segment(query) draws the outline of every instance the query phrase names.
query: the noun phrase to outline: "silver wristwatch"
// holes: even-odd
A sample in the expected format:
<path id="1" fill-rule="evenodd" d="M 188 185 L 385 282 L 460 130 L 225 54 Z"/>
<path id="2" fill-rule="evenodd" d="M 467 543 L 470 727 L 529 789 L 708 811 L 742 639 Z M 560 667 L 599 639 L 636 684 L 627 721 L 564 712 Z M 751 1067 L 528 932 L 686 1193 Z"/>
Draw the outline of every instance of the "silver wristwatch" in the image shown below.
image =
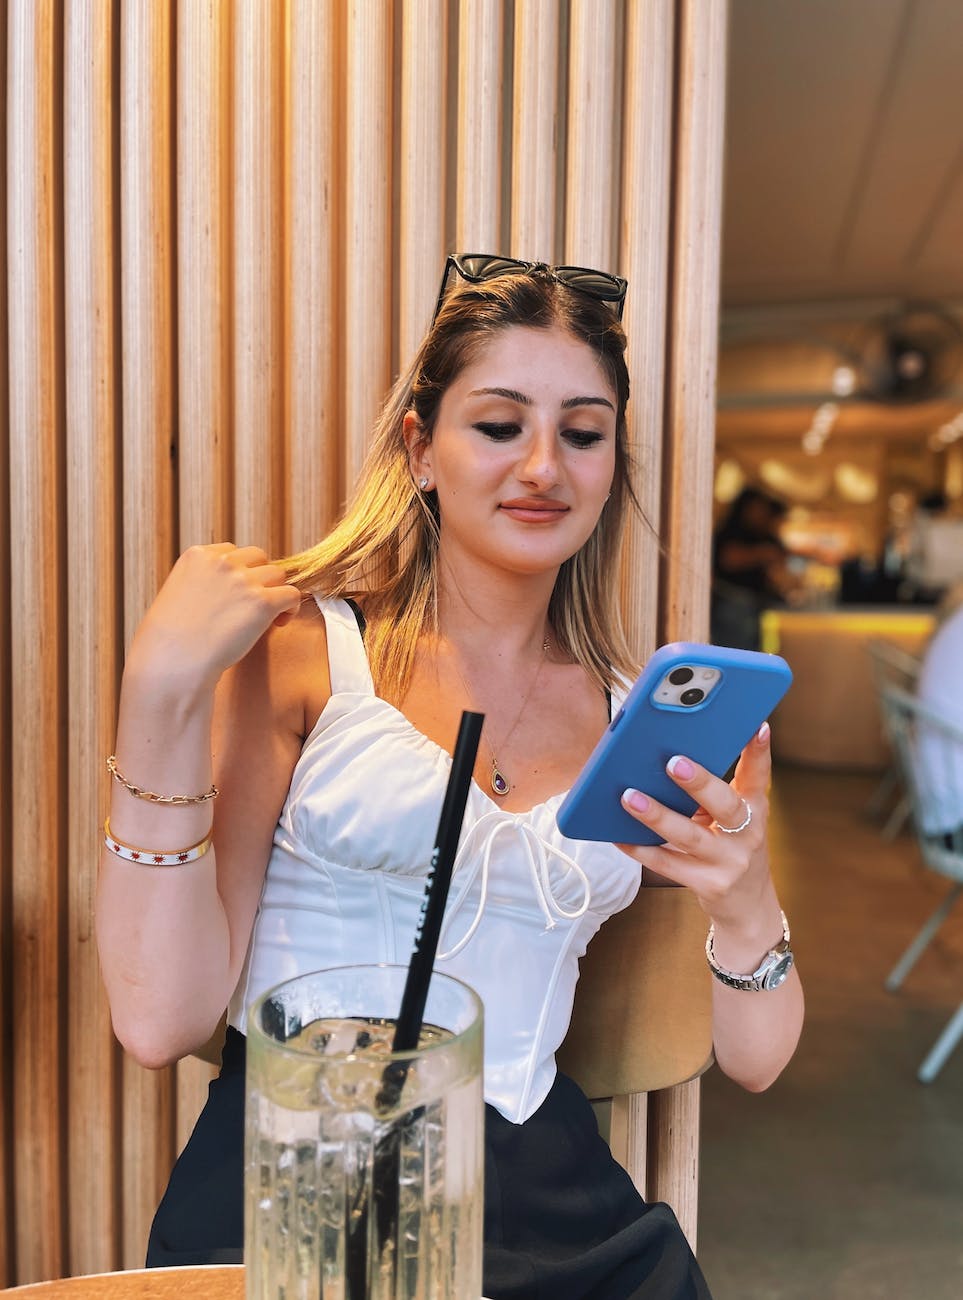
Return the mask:
<path id="1" fill-rule="evenodd" d="M 726 969 L 719 964 L 713 952 L 714 926 L 710 925 L 705 948 L 708 964 L 714 976 L 729 987 L 746 991 L 763 991 L 778 988 L 786 979 L 793 965 L 794 958 L 790 945 L 790 932 L 786 914 L 781 912 L 783 931 L 782 940 L 766 953 L 756 970 L 747 975 L 737 974 Z"/>

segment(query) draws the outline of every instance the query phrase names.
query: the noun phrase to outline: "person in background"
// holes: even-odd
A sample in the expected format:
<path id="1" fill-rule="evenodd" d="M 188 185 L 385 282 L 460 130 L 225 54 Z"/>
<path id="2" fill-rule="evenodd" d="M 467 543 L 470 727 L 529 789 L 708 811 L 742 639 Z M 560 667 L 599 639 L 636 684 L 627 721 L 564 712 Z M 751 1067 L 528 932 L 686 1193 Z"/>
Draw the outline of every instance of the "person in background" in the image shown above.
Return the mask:
<path id="1" fill-rule="evenodd" d="M 944 836 L 948 847 L 963 854 L 963 670 L 963 582 L 948 591 L 939 609 L 937 628 L 924 649 L 916 690 L 918 699 L 928 710 L 959 732 L 960 742 L 952 742 L 944 731 L 921 722 L 918 736 L 920 760 L 923 772 L 921 789 L 925 794 L 926 831 Z"/>
<path id="2" fill-rule="evenodd" d="M 963 519 L 951 513 L 949 500 L 942 491 L 933 491 L 921 497 L 914 513 L 910 530 L 909 547 L 905 572 L 906 598 L 917 604 L 938 605 L 949 589 L 963 579 Z"/>
<path id="3" fill-rule="evenodd" d="M 790 552 L 779 537 L 779 526 L 787 511 L 784 504 L 759 488 L 748 485 L 735 498 L 714 536 L 712 555 L 711 640 L 718 645 L 754 650 L 760 647 L 760 615 L 766 608 L 783 604 L 798 583 L 789 566 Z"/>
<path id="4" fill-rule="evenodd" d="M 802 1024 L 803 996 L 770 868 L 766 832 L 770 763 L 768 726 L 747 744 L 730 785 L 681 755 L 666 770 L 702 809 L 690 820 L 628 789 L 622 805 L 665 843 L 636 849 L 566 839 L 554 813 L 613 716 L 637 670 L 618 617 L 620 536 L 632 504 L 626 419 L 629 384 L 620 311 L 626 282 L 602 273 L 483 255 L 448 258 L 430 331 L 386 401 L 354 499 L 334 531 L 308 552 L 272 564 L 261 550 L 224 543 L 191 548 L 178 560 L 134 637 L 125 668 L 97 905 L 97 939 L 116 1033 L 138 1061 L 158 1068 L 204 1045 L 229 1007 L 222 1069 L 155 1216 L 147 1260 L 168 1265 L 240 1259 L 243 1242 L 243 1125 L 246 1010 L 280 980 L 326 966 L 408 960 L 462 709 L 485 712 L 485 728 L 466 811 L 437 966 L 478 990 L 485 1008 L 485 1294 L 493 1300 L 704 1300 L 710 1292 L 670 1207 L 644 1203 L 601 1137 L 586 1096 L 556 1069 L 555 1054 L 569 1027 L 580 956 L 605 920 L 637 897 L 644 869 L 694 892 L 712 927 L 713 1042 L 719 1068 L 750 1091 L 767 1088 L 792 1057 Z"/>

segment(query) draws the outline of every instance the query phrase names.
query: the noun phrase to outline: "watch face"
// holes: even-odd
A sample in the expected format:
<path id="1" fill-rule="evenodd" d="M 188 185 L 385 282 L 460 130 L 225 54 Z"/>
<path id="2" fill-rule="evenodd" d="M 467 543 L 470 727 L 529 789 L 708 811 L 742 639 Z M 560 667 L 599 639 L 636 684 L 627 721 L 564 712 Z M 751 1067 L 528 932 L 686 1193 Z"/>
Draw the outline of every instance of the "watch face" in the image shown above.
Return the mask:
<path id="1" fill-rule="evenodd" d="M 787 951 L 774 961 L 762 979 L 763 988 L 769 990 L 779 987 L 786 979 L 793 965 L 793 955 L 791 951 Z"/>

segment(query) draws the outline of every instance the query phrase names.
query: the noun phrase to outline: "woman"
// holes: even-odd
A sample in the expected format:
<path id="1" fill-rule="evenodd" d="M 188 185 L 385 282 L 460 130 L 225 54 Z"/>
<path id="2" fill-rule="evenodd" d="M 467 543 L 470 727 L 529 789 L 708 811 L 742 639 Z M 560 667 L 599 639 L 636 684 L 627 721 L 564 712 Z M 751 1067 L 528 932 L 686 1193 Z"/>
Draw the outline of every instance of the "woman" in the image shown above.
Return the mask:
<path id="1" fill-rule="evenodd" d="M 754 972 L 784 930 L 765 845 L 768 732 L 746 747 L 732 788 L 681 758 L 673 775 L 705 809 L 691 821 L 628 792 L 625 806 L 667 840 L 665 847 L 628 850 L 564 839 L 553 813 L 604 729 L 634 667 L 619 624 L 613 573 L 628 502 L 625 340 L 618 316 L 626 284 L 612 276 L 487 258 L 449 258 L 429 335 L 388 399 L 356 497 L 339 526 L 315 549 L 276 566 L 255 548 L 195 547 L 180 558 L 133 640 L 122 689 L 111 811 L 98 903 L 98 936 L 115 1028 L 126 1048 L 145 1065 L 161 1066 L 199 1047 L 231 1004 L 224 1067 L 155 1220 L 148 1260 L 161 1264 L 240 1257 L 244 1008 L 268 986 L 299 971 L 356 961 L 407 961 L 458 719 L 464 707 L 484 711 L 487 721 L 466 814 L 438 966 L 476 987 L 486 1005 L 486 1294 L 497 1300 L 540 1295 L 605 1298 L 707 1296 L 706 1286 L 670 1210 L 644 1206 L 600 1139 L 584 1096 L 555 1070 L 554 1053 L 568 1026 L 579 956 L 604 919 L 633 900 L 644 870 L 694 890 L 714 925 L 714 959 L 723 972 Z M 715 1052 L 722 1069 L 751 1089 L 765 1088 L 792 1055 L 802 1017 L 801 989 L 794 971 L 778 990 L 753 995 L 718 981 L 714 990 Z M 174 850 L 172 870 L 132 867 L 123 845 Z M 144 791 L 185 792 L 189 802 L 157 804 Z"/>

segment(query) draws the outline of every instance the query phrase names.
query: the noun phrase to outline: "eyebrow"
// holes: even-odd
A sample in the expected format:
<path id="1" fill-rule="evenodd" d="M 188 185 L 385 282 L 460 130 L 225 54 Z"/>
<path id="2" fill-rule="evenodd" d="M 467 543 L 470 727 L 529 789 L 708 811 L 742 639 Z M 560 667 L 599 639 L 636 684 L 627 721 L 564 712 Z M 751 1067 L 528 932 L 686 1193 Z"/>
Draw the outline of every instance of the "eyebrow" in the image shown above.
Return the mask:
<path id="1" fill-rule="evenodd" d="M 493 395 L 502 397 L 524 406 L 530 406 L 534 404 L 532 398 L 518 391 L 500 387 L 488 387 L 470 391 L 469 396 Z M 567 410 L 579 407 L 596 405 L 608 407 L 614 412 L 615 408 L 612 402 L 601 396 L 582 395 L 565 399 L 561 402 L 561 409 Z"/>

